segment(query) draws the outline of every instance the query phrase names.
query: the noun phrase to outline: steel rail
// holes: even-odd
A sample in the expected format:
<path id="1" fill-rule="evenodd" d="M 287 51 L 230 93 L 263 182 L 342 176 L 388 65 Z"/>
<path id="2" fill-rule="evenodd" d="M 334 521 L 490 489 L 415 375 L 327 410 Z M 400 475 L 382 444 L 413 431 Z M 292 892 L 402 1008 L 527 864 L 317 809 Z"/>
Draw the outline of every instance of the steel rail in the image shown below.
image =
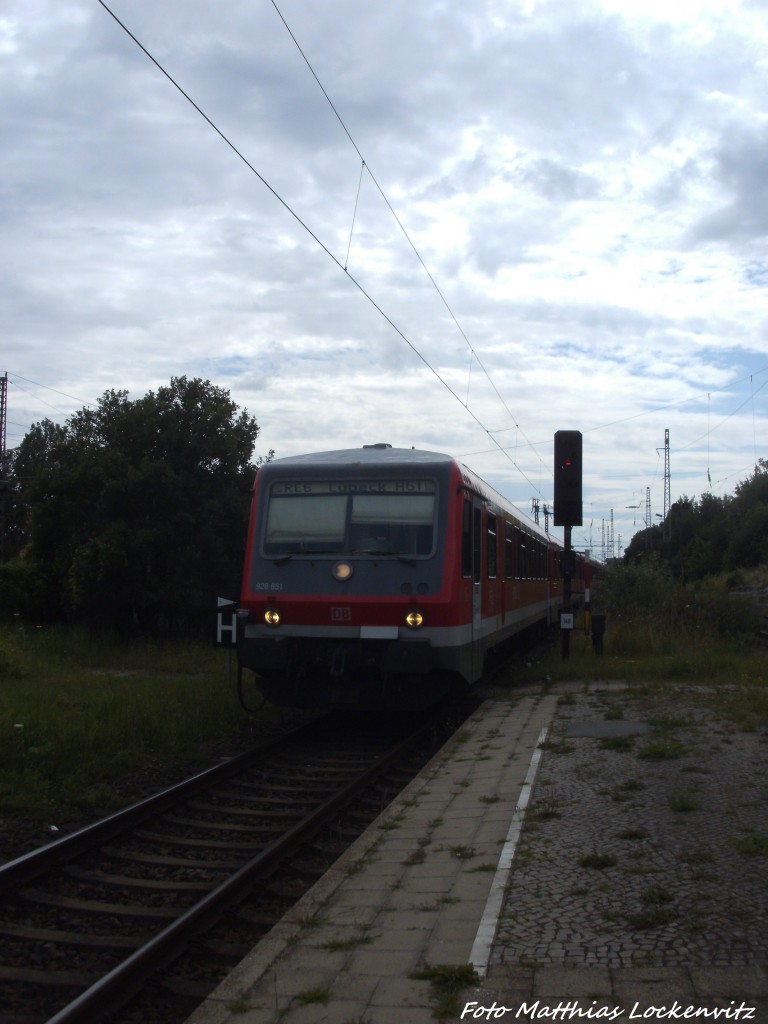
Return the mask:
<path id="1" fill-rule="evenodd" d="M 115 813 L 0 865 L 0 894 L 11 891 L 37 877 L 54 866 L 71 859 L 100 841 L 109 839 L 151 815 L 176 802 L 181 798 L 216 781 L 237 774 L 287 740 L 301 738 L 302 734 L 317 728 L 316 720 L 289 732 L 280 735 L 249 751 L 233 757 Z"/>
<path id="2" fill-rule="evenodd" d="M 377 775 L 400 757 L 422 734 L 430 729 L 430 725 L 421 727 L 382 756 L 360 775 L 326 800 L 313 811 L 188 910 L 129 957 L 52 1017 L 46 1024 L 94 1024 L 95 1014 L 113 1012 L 128 1001 L 156 971 L 174 960 L 181 952 L 189 939 L 220 916 L 228 904 L 244 891 L 252 887 L 258 875 L 267 873 L 294 847 L 309 836 L 333 813 L 345 805 Z"/>

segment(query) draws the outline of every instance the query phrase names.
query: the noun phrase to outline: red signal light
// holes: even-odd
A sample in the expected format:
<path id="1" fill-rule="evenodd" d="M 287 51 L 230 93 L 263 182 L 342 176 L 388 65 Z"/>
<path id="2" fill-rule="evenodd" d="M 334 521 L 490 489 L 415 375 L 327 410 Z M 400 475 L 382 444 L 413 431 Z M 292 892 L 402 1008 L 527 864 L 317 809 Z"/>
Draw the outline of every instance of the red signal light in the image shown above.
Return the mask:
<path id="1" fill-rule="evenodd" d="M 556 431 L 554 439 L 555 443 L 554 478 L 554 526 L 582 525 L 582 436 L 580 431 Z"/>

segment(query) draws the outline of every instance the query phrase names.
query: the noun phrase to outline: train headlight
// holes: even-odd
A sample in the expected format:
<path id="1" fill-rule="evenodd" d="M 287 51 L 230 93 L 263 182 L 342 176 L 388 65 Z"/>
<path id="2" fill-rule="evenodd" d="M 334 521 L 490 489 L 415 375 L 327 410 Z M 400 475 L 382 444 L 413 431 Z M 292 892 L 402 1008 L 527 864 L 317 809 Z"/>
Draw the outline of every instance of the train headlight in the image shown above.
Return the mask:
<path id="1" fill-rule="evenodd" d="M 405 621 L 407 626 L 412 629 L 419 629 L 423 624 L 424 618 L 421 612 L 416 610 L 413 610 L 406 614 Z"/>
<path id="2" fill-rule="evenodd" d="M 333 575 L 336 580 L 343 581 L 350 579 L 353 573 L 352 565 L 347 562 L 337 562 L 333 568 Z"/>
<path id="3" fill-rule="evenodd" d="M 272 627 L 278 626 L 281 622 L 282 617 L 280 611 L 276 608 L 267 608 L 264 612 L 264 620 L 266 624 Z"/>

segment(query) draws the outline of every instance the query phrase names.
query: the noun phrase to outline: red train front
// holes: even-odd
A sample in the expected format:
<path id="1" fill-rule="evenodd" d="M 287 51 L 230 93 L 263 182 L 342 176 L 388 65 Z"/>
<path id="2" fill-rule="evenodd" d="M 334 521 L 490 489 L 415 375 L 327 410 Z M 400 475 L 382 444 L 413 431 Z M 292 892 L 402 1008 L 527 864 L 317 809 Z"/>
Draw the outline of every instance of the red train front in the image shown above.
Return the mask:
<path id="1" fill-rule="evenodd" d="M 458 678 L 473 683 L 482 673 L 487 652 L 529 625 L 549 621 L 560 599 L 560 581 L 553 578 L 552 540 L 450 456 L 375 444 L 364 448 L 280 459 L 261 467 L 255 484 L 241 598 L 238 637 L 239 667 L 257 672 L 256 687 L 275 704 L 306 707 L 323 706 L 412 709 L 433 704 Z"/>

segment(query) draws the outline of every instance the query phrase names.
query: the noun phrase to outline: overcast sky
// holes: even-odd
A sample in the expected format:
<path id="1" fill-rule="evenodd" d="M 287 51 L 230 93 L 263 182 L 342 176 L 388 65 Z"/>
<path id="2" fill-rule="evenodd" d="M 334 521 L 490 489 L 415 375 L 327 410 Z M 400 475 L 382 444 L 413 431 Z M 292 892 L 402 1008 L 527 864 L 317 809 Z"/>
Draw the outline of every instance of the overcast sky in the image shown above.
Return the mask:
<path id="1" fill-rule="evenodd" d="M 134 399 L 180 375 L 207 377 L 256 417 L 261 429 L 257 452 L 284 456 L 382 441 L 455 454 L 523 508 L 552 502 L 553 432 L 573 428 L 583 432 L 585 521 L 573 544 L 600 549 L 613 510 L 615 554 L 643 524 L 648 487 L 654 517 L 663 510 L 664 432 L 670 430 L 671 497 L 732 493 L 768 448 L 768 0 L 278 0 L 112 1 L 108 6 L 240 153 L 232 149 L 96 0 L 4 0 L 0 10 L 2 159 L 0 176 L 2 364 L 9 374 L 8 444 L 15 447 L 31 424 L 47 417 L 60 421 L 109 389 L 126 389 Z"/>

